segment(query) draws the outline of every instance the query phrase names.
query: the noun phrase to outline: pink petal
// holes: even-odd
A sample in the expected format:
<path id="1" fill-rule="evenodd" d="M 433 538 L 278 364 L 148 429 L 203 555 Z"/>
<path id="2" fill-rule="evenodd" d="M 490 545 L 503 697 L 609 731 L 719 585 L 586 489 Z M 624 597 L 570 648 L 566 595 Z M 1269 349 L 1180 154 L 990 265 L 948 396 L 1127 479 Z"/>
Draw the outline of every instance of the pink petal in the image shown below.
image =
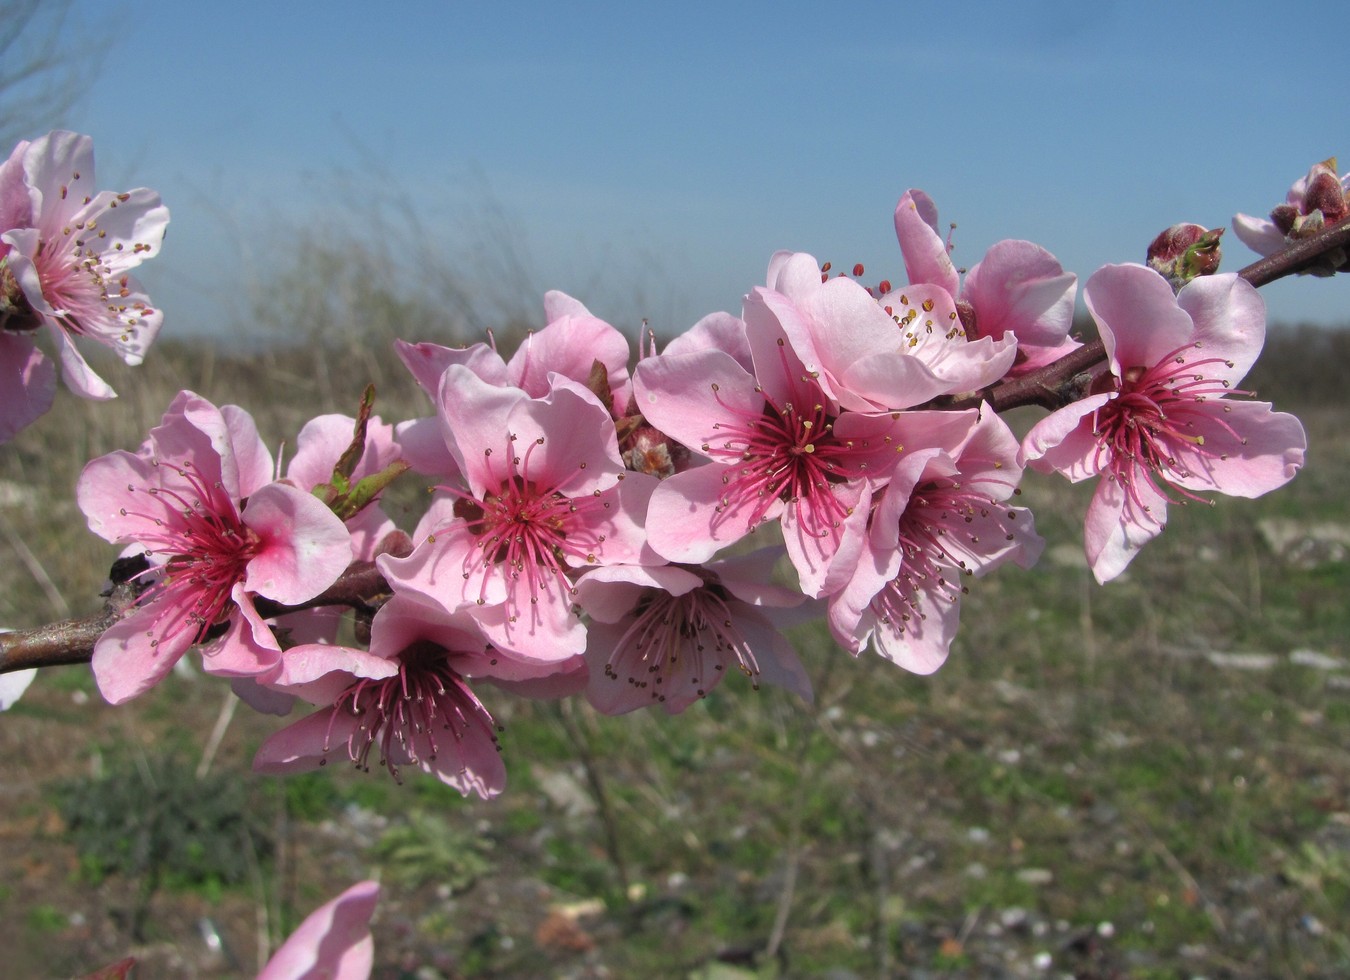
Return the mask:
<path id="1" fill-rule="evenodd" d="M 648 567 L 632 565 L 614 565 L 589 570 L 577 580 L 575 587 L 577 602 L 594 621 L 612 624 L 618 622 L 631 612 L 648 589 L 658 589 L 677 596 L 685 594 L 703 584 L 702 579 L 686 569 L 668 565 Z"/>
<path id="2" fill-rule="evenodd" d="M 1059 262 L 1046 250 L 1030 242 L 1014 240 L 996 242 L 966 276 L 963 295 L 976 309 L 978 335 L 998 338 L 1010 330 L 1021 345 L 1053 347 L 1064 341 L 1072 325 L 1077 276 L 1064 272 Z"/>
<path id="3" fill-rule="evenodd" d="M 1089 396 L 1052 413 L 1033 426 L 1022 442 L 1022 453 L 1027 463 L 1038 472 L 1059 472 L 1075 483 L 1099 475 L 1103 464 L 1110 462 L 1109 453 L 1100 453 L 1100 442 L 1093 430 L 1095 411 L 1115 398 L 1114 392 Z"/>
<path id="4" fill-rule="evenodd" d="M 725 465 L 710 464 L 679 473 L 660 482 L 652 494 L 646 521 L 650 545 L 662 557 L 675 562 L 698 563 L 708 560 L 720 549 L 749 534 L 748 517 L 759 506 L 756 499 L 737 500 L 723 507 Z M 765 514 L 770 521 L 782 511 L 782 502 L 775 502 Z"/>
<path id="5" fill-rule="evenodd" d="M 228 433 L 229 449 L 223 454 L 232 457 L 237 475 L 237 497 L 241 499 L 249 496 L 276 478 L 273 458 L 258 432 L 256 425 L 251 415 L 243 409 L 232 404 L 220 407 L 220 416 L 224 421 Z"/>
<path id="6" fill-rule="evenodd" d="M 652 426 L 696 452 L 705 452 L 701 446 L 726 441 L 718 432 L 718 426 L 736 418 L 759 418 L 765 407 L 763 395 L 756 391 L 756 378 L 731 357 L 720 351 L 710 350 L 686 354 L 667 354 L 641 361 L 637 367 L 634 380 L 636 406 Z"/>
<path id="7" fill-rule="evenodd" d="M 449 348 L 433 343 L 413 344 L 397 339 L 394 343 L 395 350 L 418 384 L 435 401 L 442 376 L 451 363 L 464 365 L 485 381 L 496 386 L 508 386 L 510 382 L 505 362 L 497 352 L 481 342 L 465 348 Z"/>
<path id="8" fill-rule="evenodd" d="M 1232 364 L 1208 363 L 1203 370 L 1205 376 L 1225 380 L 1234 385 L 1244 378 L 1262 350 L 1266 333 L 1266 305 L 1258 290 L 1233 273 L 1195 278 L 1176 295 L 1177 305 L 1190 316 L 1194 327 L 1193 338 L 1200 348 L 1186 354 L 1188 360 L 1217 358 Z"/>
<path id="9" fill-rule="evenodd" d="M 196 636 L 196 626 L 190 605 L 175 605 L 158 600 L 140 607 L 105 631 L 95 645 L 91 666 L 101 694 L 111 704 L 121 704 L 147 691 L 165 677 L 192 644 Z M 160 643 L 154 636 L 173 633 L 172 640 Z"/>
<path id="10" fill-rule="evenodd" d="M 1099 482 L 1087 512 L 1085 523 L 1085 549 L 1089 564 L 1098 582 L 1104 584 L 1119 575 L 1143 546 L 1160 534 L 1166 524 L 1167 500 L 1143 481 L 1136 482 L 1135 490 L 1138 500 L 1125 490 L 1118 479 L 1103 477 Z"/>
<path id="11" fill-rule="evenodd" d="M 534 397 L 543 397 L 550 389 L 549 375 L 556 373 L 584 385 L 589 378 L 594 362 L 599 361 L 606 367 L 611 388 L 620 387 L 628 375 L 629 345 L 623 334 L 604 321 L 588 314 L 584 315 L 568 315 L 550 322 L 543 330 L 529 333 L 508 363 L 508 373 L 512 383 Z"/>
<path id="12" fill-rule="evenodd" d="M 247 566 L 245 586 L 248 590 L 286 604 L 297 604 L 317 596 L 330 586 L 349 565 L 353 555 L 350 535 L 345 525 L 329 508 L 311 494 L 283 483 L 271 483 L 251 495 L 242 514 L 243 522 L 261 538 L 260 550 Z"/>
<path id="13" fill-rule="evenodd" d="M 932 200 L 922 191 L 912 189 L 905 192 L 897 207 L 894 218 L 895 229 L 905 263 L 908 278 L 911 283 L 926 283 L 940 286 L 954 297 L 959 287 L 959 276 L 950 258 L 946 244 L 937 230 L 938 210 Z"/>
<path id="14" fill-rule="evenodd" d="M 1129 368 L 1153 366 L 1189 341 L 1193 331 L 1192 319 L 1179 307 L 1171 287 L 1163 277 L 1151 269 L 1137 264 L 1105 265 L 1091 276 L 1084 288 L 1085 303 L 1098 325 L 1114 374 L 1121 378 Z"/>
<path id="15" fill-rule="evenodd" d="M 1207 403 L 1215 409 L 1210 416 L 1196 416 L 1192 432 L 1204 441 L 1183 454 L 1186 447 L 1178 447 L 1176 455 L 1179 466 L 1167 470 L 1166 477 L 1179 486 L 1192 490 L 1214 490 L 1228 495 L 1253 498 L 1285 485 L 1303 465 L 1306 447 L 1306 436 L 1301 423 L 1293 415 L 1273 412 L 1267 403 L 1219 399 Z"/>
<path id="16" fill-rule="evenodd" d="M 1285 236 L 1273 222 L 1264 218 L 1256 218 L 1242 213 L 1234 214 L 1231 224 L 1235 235 L 1252 250 L 1263 256 L 1267 256 L 1284 249 L 1287 244 Z"/>
<path id="17" fill-rule="evenodd" d="M 662 351 L 663 355 L 672 356 L 706 350 L 719 350 L 729 355 L 749 373 L 754 370 L 744 321 L 725 311 L 706 315 L 689 329 L 672 340 Z"/>
<path id="18" fill-rule="evenodd" d="M 258 976 L 258 980 L 365 980 L 371 972 L 374 952 L 369 926 L 379 894 L 379 883 L 366 881 L 353 886 L 309 915 L 271 958 Z"/>
<path id="19" fill-rule="evenodd" d="M 10 333 L 0 333 L 0 442 L 7 441 L 50 409 L 54 400 L 56 384 L 56 368 L 35 345 L 31 338 Z"/>

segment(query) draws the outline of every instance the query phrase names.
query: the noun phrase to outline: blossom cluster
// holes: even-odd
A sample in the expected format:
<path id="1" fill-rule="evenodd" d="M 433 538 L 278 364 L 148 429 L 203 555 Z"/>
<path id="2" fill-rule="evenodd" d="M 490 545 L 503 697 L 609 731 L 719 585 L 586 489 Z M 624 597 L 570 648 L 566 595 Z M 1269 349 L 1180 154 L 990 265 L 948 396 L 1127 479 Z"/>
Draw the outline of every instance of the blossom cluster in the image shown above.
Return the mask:
<path id="1" fill-rule="evenodd" d="M 464 793 L 492 797 L 506 784 L 489 688 L 541 699 L 581 694 L 599 711 L 616 714 L 651 706 L 676 714 L 710 693 L 729 672 L 812 698 L 810 677 L 783 630 L 822 616 L 837 644 L 855 656 L 869 650 L 917 674 L 935 671 L 949 655 L 970 581 L 1008 562 L 1030 568 L 1043 549 L 1029 508 L 1012 503 L 1026 467 L 1099 481 L 1085 521 L 1086 558 L 1099 581 L 1114 579 L 1164 526 L 1168 507 L 1215 493 L 1255 496 L 1285 484 L 1304 462 L 1302 425 L 1237 388 L 1263 346 L 1266 308 L 1255 288 L 1238 275 L 1217 273 L 1217 233 L 1172 236 L 1204 248 L 1167 268 L 1111 264 L 1092 274 L 1081 291 L 1102 343 L 1059 405 L 1020 439 L 995 408 L 992 392 L 1042 376 L 1085 348 L 1071 333 L 1079 283 L 1050 252 L 1028 241 L 1001 240 L 966 272 L 954 265 L 931 198 L 915 189 L 901 196 L 893 218 L 907 282 L 865 284 L 861 265 L 842 275 L 805 252 L 777 252 L 736 313 L 712 313 L 661 348 L 648 336 L 635 354 L 626 335 L 563 293 L 545 295 L 543 324 L 508 358 L 486 342 L 460 348 L 399 340 L 396 352 L 428 399 L 427 416 L 389 424 L 373 414 L 369 397 L 354 417 L 327 415 L 306 423 L 283 472 L 245 410 L 181 391 L 141 447 L 94 459 L 80 477 L 76 496 L 93 532 L 120 546 L 137 599 L 94 647 L 93 672 L 106 699 L 121 703 L 153 687 L 192 648 L 255 709 L 284 715 L 302 700 L 314 709 L 267 739 L 254 766 L 283 774 L 335 761 L 426 771 Z M 144 296 L 105 249 L 93 260 L 88 235 L 53 230 L 92 224 L 117 241 L 157 244 L 166 215 L 149 192 L 132 192 L 111 220 L 113 198 L 89 197 L 76 216 L 62 202 L 86 138 L 58 133 L 17 149 L 2 173 L 6 221 L 27 216 L 35 228 L 5 232 L 6 262 L 28 305 L 5 321 L 3 341 L 30 344 L 29 326 L 47 322 L 60 338 L 68 378 L 89 380 L 67 355 L 69 332 L 116 338 L 124 355 L 140 353 L 160 320 L 140 299 L 103 321 L 69 297 L 115 268 L 128 298 Z M 380 507 L 382 489 L 410 469 L 433 487 L 417 526 L 399 529 Z M 67 274 L 66 299 L 26 291 Z M 19 202 L 18 170 L 32 193 Z"/>

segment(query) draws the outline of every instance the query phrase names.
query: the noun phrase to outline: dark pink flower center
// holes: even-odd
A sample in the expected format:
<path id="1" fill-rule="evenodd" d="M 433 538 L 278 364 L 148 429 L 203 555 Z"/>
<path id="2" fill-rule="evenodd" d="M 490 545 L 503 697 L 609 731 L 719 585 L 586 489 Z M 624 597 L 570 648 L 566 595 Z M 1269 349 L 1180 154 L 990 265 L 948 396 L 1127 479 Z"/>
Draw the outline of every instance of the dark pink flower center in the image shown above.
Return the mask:
<path id="1" fill-rule="evenodd" d="M 728 606 L 729 599 L 721 585 L 705 585 L 678 596 L 657 589 L 648 590 L 638 602 L 632 623 L 618 641 L 604 669 L 608 679 L 624 679 L 632 686 L 649 691 L 653 700 L 658 702 L 692 693 L 702 699 L 719 681 L 727 663 L 733 660 L 757 690 L 760 670 L 752 648 L 739 629 Z M 685 691 L 675 691 L 673 681 L 685 686 Z"/>
<path id="2" fill-rule="evenodd" d="M 714 460 L 727 463 L 722 479 L 725 489 L 716 513 L 748 509 L 747 528 L 753 531 L 779 500 L 794 505 L 804 527 L 812 533 L 824 535 L 829 527 L 837 528 L 851 509 L 835 495 L 835 486 L 864 477 L 869 457 L 876 454 L 869 441 L 839 438 L 833 433 L 837 416 L 830 411 L 827 398 L 813 379 L 802 377 L 793 398 L 780 403 L 756 386 L 756 392 L 764 396 L 764 408 L 757 414 L 739 409 L 723 401 L 718 384 L 711 385 L 714 396 L 729 418 L 714 424 L 719 441 L 703 443 L 700 450 Z"/>
<path id="3" fill-rule="evenodd" d="M 400 765 L 411 764 L 420 767 L 434 763 L 445 750 L 455 751 L 470 739 L 485 739 L 497 745 L 497 729 L 493 718 L 457 672 L 448 665 L 444 648 L 426 642 L 413 645 L 400 653 L 399 674 L 380 680 L 361 679 L 341 694 L 331 709 L 330 727 L 323 746 L 325 757 L 331 750 L 332 728 L 340 713 L 347 713 L 359 719 L 346 740 L 347 755 L 357 768 L 368 772 L 372 748 L 379 745 L 379 763 L 401 784 Z M 468 769 L 462 762 L 461 775 Z"/>
<path id="4" fill-rule="evenodd" d="M 933 597 L 946 602 L 958 602 L 969 590 L 960 577 L 974 575 L 976 570 L 968 566 L 964 554 L 999 551 L 1007 541 L 1014 539 L 1011 530 L 1006 530 L 1001 540 L 984 544 L 971 525 L 988 527 L 984 519 L 1003 507 L 987 494 L 967 489 L 959 482 L 944 478 L 925 482 L 915 488 L 899 521 L 900 571 L 872 601 L 872 610 L 878 620 L 893 625 L 902 633 L 911 620 L 926 618 L 922 598 Z M 1017 510 L 1007 509 L 1002 518 L 1009 522 L 1017 520 Z M 961 540 L 960 553 L 949 547 L 949 541 L 958 535 Z"/>
<path id="5" fill-rule="evenodd" d="M 508 437 L 509 477 L 494 493 L 486 493 L 480 500 L 451 487 L 441 487 L 459 496 L 454 513 L 463 519 L 477 539 L 477 550 L 484 568 L 503 568 L 514 580 L 524 577 L 534 595 L 554 581 L 566 585 L 565 572 L 569 558 L 576 563 L 594 563 L 606 537 L 589 526 L 596 516 L 610 509 L 613 502 L 598 489 L 588 496 L 569 496 L 556 485 L 531 477 L 531 455 L 546 443 L 542 436 L 529 443 L 523 455 L 516 455 L 517 436 Z"/>
<path id="6" fill-rule="evenodd" d="M 1161 482 L 1186 500 L 1210 502 L 1178 486 L 1174 480 L 1197 475 L 1192 465 L 1197 461 L 1222 458 L 1223 454 L 1207 448 L 1197 423 L 1207 427 L 1217 426 L 1246 443 L 1222 418 L 1229 408 L 1212 404 L 1227 394 L 1250 394 L 1232 390 L 1228 381 L 1206 376 L 1205 368 L 1221 364 L 1231 369 L 1233 362 L 1215 357 L 1188 360 L 1190 353 L 1202 346 L 1195 342 L 1176 349 L 1150 368 L 1126 368 L 1123 379 L 1108 378 L 1116 384 L 1117 396 L 1095 412 L 1094 433 L 1098 443 L 1096 466 L 1106 466 L 1136 504 L 1148 510 L 1138 494 L 1136 481 L 1140 480 L 1170 502 L 1176 502 L 1157 484 Z"/>
<path id="7" fill-rule="evenodd" d="M 174 637 L 186 629 L 194 630 L 193 642 L 200 642 L 210 628 L 228 617 L 234 585 L 244 579 L 248 564 L 261 548 L 260 538 L 243 523 L 237 507 L 218 481 L 208 482 L 188 460 L 177 466 L 155 460 L 153 466 L 166 466 L 182 479 L 184 486 L 140 488 L 128 484 L 128 493 L 141 493 L 172 502 L 171 516 L 167 519 L 155 514 L 140 514 L 152 527 L 137 539 L 146 546 L 146 555 L 167 555 L 167 560 L 142 574 L 155 580 L 140 600 L 141 605 L 155 600 L 163 609 L 151 629 L 153 647 Z M 129 516 L 127 508 L 121 508 L 121 515 Z"/>

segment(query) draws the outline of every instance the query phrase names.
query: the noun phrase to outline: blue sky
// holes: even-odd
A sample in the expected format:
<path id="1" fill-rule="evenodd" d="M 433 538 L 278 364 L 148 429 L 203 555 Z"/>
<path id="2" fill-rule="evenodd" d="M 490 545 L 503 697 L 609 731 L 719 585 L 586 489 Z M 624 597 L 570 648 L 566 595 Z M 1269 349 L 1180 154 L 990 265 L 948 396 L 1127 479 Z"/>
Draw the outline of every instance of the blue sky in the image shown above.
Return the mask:
<path id="1" fill-rule="evenodd" d="M 903 277 L 890 218 L 899 195 L 910 186 L 928 190 L 955 231 L 957 264 L 971 265 L 1000 238 L 1028 238 L 1049 249 L 1083 281 L 1103 262 L 1140 260 L 1152 235 L 1177 220 L 1226 225 L 1235 211 L 1264 215 L 1311 163 L 1338 152 L 1350 165 L 1350 106 L 1341 87 L 1350 59 L 1343 45 L 1318 39 L 1342 31 L 1325 3 L 1152 5 L 1101 2 L 773 4 L 499 3 L 138 3 L 109 15 L 105 4 L 75 0 L 77 18 L 115 42 L 96 86 L 61 123 L 94 135 L 101 186 L 154 186 L 174 211 L 165 253 L 142 276 L 166 314 L 166 331 L 218 331 L 247 322 L 248 299 L 306 228 L 328 238 L 376 236 L 394 254 L 443 257 L 492 292 L 564 289 L 619 326 L 647 317 L 664 332 L 680 330 L 708 311 L 737 308 L 776 248 L 803 250 L 841 266 L 864 261 L 868 280 Z M 1305 280 L 1264 290 L 1273 320 L 1350 321 L 1350 280 Z M 478 254 L 505 228 L 523 259 L 511 282 L 493 277 Z M 369 220 L 374 206 L 392 200 L 414 207 L 420 232 L 388 231 Z M 1230 235 L 1223 268 L 1234 270 L 1257 258 Z"/>

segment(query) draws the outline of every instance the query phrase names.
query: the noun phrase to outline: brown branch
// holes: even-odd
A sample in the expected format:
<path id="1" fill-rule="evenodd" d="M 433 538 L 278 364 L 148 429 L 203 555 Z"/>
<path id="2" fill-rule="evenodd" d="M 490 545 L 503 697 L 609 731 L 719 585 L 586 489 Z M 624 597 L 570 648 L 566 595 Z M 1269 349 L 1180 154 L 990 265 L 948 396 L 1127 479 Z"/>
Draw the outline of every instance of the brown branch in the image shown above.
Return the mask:
<path id="1" fill-rule="evenodd" d="M 1105 350 L 1099 339 L 1078 349 L 1061 359 L 1030 375 L 997 383 L 986 388 L 935 403 L 940 407 L 954 409 L 972 409 L 983 402 L 998 412 L 1025 405 L 1037 405 L 1053 411 L 1085 396 L 1093 378 L 1105 363 Z M 1350 219 L 1335 225 L 1241 269 L 1237 274 L 1255 287 L 1261 287 L 1286 276 L 1309 269 L 1320 259 L 1337 251 L 1350 249 Z"/>
<path id="2" fill-rule="evenodd" d="M 0 635 L 0 674 L 31 668 L 90 662 L 97 639 L 133 608 L 145 586 L 133 577 L 144 567 L 144 558 L 120 560 L 115 564 L 112 576 L 115 583 L 99 613 Z M 374 612 L 391 590 L 373 562 L 353 562 L 331 587 L 315 598 L 295 605 L 286 605 L 259 598 L 254 603 L 260 615 L 268 619 L 286 613 L 327 606 L 347 606 L 366 613 Z M 140 568 L 132 569 L 122 565 L 127 561 L 140 562 Z"/>
<path id="3" fill-rule="evenodd" d="M 1105 363 L 1104 345 L 1099 339 L 1074 351 L 1055 362 L 1029 375 L 997 383 L 979 391 L 961 395 L 942 403 L 941 407 L 951 409 L 966 409 L 978 407 L 983 401 L 997 413 L 1025 405 L 1038 405 L 1052 411 L 1083 397 L 1098 368 Z"/>

